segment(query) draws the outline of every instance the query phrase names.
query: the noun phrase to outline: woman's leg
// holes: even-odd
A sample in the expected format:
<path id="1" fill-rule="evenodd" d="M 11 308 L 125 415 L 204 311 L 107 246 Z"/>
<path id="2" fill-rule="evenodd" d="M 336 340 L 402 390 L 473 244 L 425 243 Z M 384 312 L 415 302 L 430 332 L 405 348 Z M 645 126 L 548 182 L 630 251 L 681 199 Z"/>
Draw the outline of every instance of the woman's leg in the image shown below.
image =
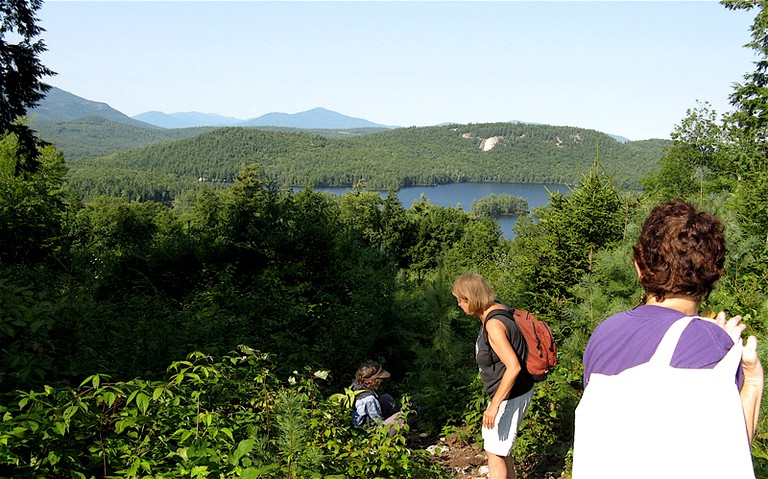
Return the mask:
<path id="1" fill-rule="evenodd" d="M 522 421 L 533 395 L 533 389 L 527 393 L 512 399 L 503 401 L 500 406 L 495 425 L 492 429 L 482 428 L 482 434 L 484 441 L 484 448 L 487 452 L 490 479 L 514 479 L 515 475 L 512 451 Z M 489 451 L 496 451 L 497 455 Z"/>
<path id="2" fill-rule="evenodd" d="M 492 453 L 487 453 L 489 470 L 489 479 L 515 479 L 514 461 L 511 455 L 507 456 L 499 456 Z"/>

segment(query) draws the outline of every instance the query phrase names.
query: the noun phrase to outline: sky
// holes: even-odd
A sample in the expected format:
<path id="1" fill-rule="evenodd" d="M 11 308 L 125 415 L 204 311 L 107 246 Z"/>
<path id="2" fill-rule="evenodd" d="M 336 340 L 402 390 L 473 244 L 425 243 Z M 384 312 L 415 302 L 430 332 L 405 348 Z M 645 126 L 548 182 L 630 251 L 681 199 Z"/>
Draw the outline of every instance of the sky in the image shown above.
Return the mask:
<path id="1" fill-rule="evenodd" d="M 715 1 L 473 1 L 374 1 L 310 2 L 286 1 L 85 1 L 47 0 L 37 14 L 48 51 L 40 55 L 44 65 L 58 73 L 45 82 L 89 100 L 102 102 L 130 116 L 153 110 L 169 113 L 197 111 L 248 120 L 272 112 L 296 113 L 319 107 L 385 125 L 400 127 L 514 121 L 587 128 L 632 139 L 667 138 L 690 110 L 707 101 L 718 114 L 731 110 L 728 99 L 734 85 L 753 69 L 754 56 L 747 44 L 754 12 L 730 11 Z"/>

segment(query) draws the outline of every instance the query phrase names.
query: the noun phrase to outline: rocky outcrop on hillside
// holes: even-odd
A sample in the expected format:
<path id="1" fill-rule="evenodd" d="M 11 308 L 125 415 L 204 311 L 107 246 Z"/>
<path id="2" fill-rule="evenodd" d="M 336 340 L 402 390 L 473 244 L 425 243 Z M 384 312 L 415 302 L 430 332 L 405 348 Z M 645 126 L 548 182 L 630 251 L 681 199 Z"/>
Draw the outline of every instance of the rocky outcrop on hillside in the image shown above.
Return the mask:
<path id="1" fill-rule="evenodd" d="M 481 140 L 480 149 L 485 152 L 489 151 L 494 148 L 498 142 L 502 140 L 504 136 L 494 136 L 489 138 Z"/>
<path id="2" fill-rule="evenodd" d="M 480 145 L 480 149 L 485 152 L 489 151 L 495 147 L 504 137 L 502 136 L 494 136 L 487 138 L 476 137 L 481 140 Z M 476 138 L 472 133 L 463 133 L 461 138 L 469 139 Z"/>

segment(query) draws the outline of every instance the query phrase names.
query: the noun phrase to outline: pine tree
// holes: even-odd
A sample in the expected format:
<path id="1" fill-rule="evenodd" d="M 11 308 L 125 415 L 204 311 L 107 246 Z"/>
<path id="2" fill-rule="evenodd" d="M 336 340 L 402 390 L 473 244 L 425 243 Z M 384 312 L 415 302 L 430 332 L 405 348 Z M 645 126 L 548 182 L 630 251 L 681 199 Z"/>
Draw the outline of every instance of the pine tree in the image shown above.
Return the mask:
<path id="1" fill-rule="evenodd" d="M 37 23 L 36 12 L 42 4 L 42 0 L 0 0 L 0 133 L 7 132 L 13 133 L 19 138 L 21 154 L 15 168 L 16 175 L 34 171 L 39 164 L 37 158 L 41 144 L 33 130 L 18 120 L 26 115 L 27 109 L 35 107 L 51 87 L 41 82 L 41 77 L 55 75 L 53 71 L 43 66 L 38 57 L 47 49 L 43 41 L 37 38 L 44 30 Z M 7 40 L 8 35 L 17 42 Z"/>

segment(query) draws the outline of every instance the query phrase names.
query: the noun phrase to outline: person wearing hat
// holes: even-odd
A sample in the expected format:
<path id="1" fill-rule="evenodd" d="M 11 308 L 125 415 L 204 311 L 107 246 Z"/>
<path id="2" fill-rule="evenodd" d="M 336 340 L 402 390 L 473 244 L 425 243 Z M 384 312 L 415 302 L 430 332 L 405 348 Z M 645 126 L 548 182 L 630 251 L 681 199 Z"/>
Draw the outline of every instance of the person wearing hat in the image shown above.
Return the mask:
<path id="1" fill-rule="evenodd" d="M 396 410 L 394 398 L 388 394 L 379 395 L 376 391 L 381 386 L 382 380 L 390 377 L 390 373 L 383 368 L 379 363 L 369 362 L 360 366 L 357 371 L 351 387 L 352 391 L 363 391 L 356 394 L 352 409 L 352 420 L 353 426 L 358 427 L 382 423 L 386 425 L 391 425 L 399 422 L 399 414 Z M 394 434 L 394 428 L 390 428 L 390 432 Z"/>

